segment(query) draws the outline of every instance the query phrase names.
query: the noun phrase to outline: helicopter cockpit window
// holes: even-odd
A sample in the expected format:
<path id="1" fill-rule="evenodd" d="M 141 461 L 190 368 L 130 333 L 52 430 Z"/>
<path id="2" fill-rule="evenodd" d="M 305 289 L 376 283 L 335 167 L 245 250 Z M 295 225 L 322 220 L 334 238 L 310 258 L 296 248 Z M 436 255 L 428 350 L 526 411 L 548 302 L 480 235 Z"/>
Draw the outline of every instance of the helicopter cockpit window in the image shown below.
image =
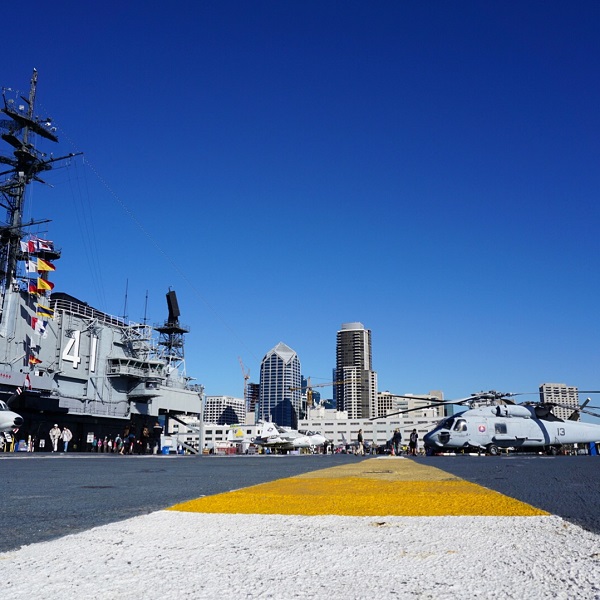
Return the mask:
<path id="1" fill-rule="evenodd" d="M 467 423 L 465 419 L 457 419 L 453 429 L 455 431 L 467 431 Z"/>
<path id="2" fill-rule="evenodd" d="M 448 429 L 452 429 L 452 427 L 454 423 L 454 418 L 452 417 L 441 421 L 438 426 L 441 428 Z"/>
<path id="3" fill-rule="evenodd" d="M 507 427 L 506 423 L 496 423 L 495 426 L 495 433 L 498 434 L 506 434 L 507 432 Z"/>

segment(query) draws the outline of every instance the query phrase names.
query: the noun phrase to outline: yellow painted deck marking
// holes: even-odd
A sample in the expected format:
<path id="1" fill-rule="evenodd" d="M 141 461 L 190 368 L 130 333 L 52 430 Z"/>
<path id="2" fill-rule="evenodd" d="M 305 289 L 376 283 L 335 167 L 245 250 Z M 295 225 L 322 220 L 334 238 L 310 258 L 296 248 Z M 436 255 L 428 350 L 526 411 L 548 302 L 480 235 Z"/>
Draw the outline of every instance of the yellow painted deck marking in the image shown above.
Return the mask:
<path id="1" fill-rule="evenodd" d="M 205 497 L 175 505 L 170 510 L 189 512 L 218 513 L 309 515 L 378 516 L 540 516 L 548 513 L 527 504 L 481 486 L 466 481 L 439 469 L 403 459 L 371 459 L 352 464 L 325 469 L 217 495 Z"/>

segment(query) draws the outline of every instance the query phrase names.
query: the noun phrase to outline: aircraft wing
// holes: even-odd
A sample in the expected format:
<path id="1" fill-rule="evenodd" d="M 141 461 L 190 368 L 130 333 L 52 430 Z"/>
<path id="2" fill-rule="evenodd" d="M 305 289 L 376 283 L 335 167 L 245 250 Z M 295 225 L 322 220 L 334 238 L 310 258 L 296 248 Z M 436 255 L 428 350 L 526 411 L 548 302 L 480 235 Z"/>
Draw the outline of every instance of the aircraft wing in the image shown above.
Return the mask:
<path id="1" fill-rule="evenodd" d="M 278 449 L 294 449 L 293 444 L 289 440 L 285 439 L 280 436 L 272 436 L 259 438 L 254 439 L 253 443 L 263 447 L 266 447 Z"/>

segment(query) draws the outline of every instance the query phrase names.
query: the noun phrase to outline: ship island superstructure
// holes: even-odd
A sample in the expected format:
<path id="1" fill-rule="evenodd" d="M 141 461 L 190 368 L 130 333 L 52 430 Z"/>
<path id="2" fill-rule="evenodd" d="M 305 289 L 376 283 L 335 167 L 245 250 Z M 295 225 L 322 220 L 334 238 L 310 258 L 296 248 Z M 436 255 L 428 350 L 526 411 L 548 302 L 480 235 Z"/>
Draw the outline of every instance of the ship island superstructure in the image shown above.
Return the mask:
<path id="1" fill-rule="evenodd" d="M 41 175 L 59 161 L 71 160 L 74 154 L 57 157 L 41 152 L 33 142 L 37 138 L 56 143 L 58 139 L 51 120 L 37 117 L 34 109 L 38 74 L 34 69 L 28 97 L 11 94 L 12 90 L 4 90 L 0 130 L 1 137 L 12 149 L 12 154 L 0 156 L 0 202 L 7 212 L 6 222 L 0 226 L 0 398 L 26 420 L 17 437 L 42 441 L 53 424 L 68 426 L 74 434 L 72 448 L 82 450 L 89 448 L 92 438 L 101 439 L 130 433 L 139 439 L 177 415 L 201 415 L 204 389 L 185 374 L 184 336 L 190 329 L 179 323 L 179 309 L 175 292 L 167 292 L 168 319 L 159 325 L 126 322 L 125 318 L 111 316 L 66 293 L 54 292 L 52 279 L 61 253 L 52 241 L 28 232 L 43 221 L 22 222 L 28 185 L 43 181 Z"/>

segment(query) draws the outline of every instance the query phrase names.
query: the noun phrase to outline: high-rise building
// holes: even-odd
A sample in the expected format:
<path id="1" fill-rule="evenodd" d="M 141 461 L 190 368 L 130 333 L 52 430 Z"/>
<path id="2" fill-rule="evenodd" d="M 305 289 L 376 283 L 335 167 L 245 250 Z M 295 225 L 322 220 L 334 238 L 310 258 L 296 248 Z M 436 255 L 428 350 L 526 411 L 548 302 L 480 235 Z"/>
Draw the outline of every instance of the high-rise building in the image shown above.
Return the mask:
<path id="1" fill-rule="evenodd" d="M 257 420 L 274 422 L 281 426 L 287 426 L 296 428 L 301 406 L 301 381 L 300 362 L 296 352 L 281 342 L 266 354 L 261 363 L 259 401 Z"/>
<path id="2" fill-rule="evenodd" d="M 546 403 L 556 403 L 552 410 L 555 415 L 562 419 L 567 420 L 579 406 L 578 387 L 570 386 L 560 383 L 544 383 L 539 387 L 540 401 Z"/>
<path id="3" fill-rule="evenodd" d="M 247 402 L 248 412 L 254 413 L 259 402 L 259 397 L 260 385 L 257 383 L 248 383 L 247 388 L 247 396 L 246 400 Z"/>
<path id="4" fill-rule="evenodd" d="M 246 405 L 244 399 L 230 397 L 228 396 L 206 396 L 205 401 L 203 415 L 203 420 L 205 423 L 220 424 L 218 425 L 244 423 L 246 418 Z"/>
<path id="5" fill-rule="evenodd" d="M 371 331 L 365 328 L 363 324 L 358 322 L 343 323 L 337 334 L 336 359 L 334 395 L 338 411 L 347 411 L 350 419 L 369 418 L 377 415 L 377 374 L 372 369 Z"/>

